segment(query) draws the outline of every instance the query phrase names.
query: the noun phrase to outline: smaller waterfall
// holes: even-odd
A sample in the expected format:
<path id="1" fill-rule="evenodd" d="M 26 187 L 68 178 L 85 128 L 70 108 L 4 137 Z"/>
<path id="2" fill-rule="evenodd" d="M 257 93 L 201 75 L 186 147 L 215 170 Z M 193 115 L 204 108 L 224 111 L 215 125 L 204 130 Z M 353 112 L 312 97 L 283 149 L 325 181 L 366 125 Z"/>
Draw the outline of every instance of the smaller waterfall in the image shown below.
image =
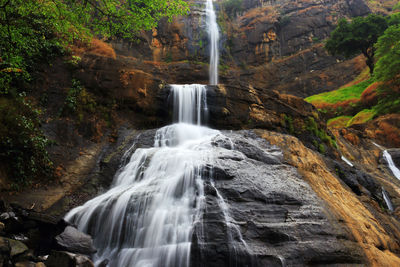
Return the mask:
<path id="1" fill-rule="evenodd" d="M 181 123 L 187 123 L 201 125 L 202 123 L 201 118 L 206 116 L 208 111 L 207 107 L 206 96 L 206 86 L 198 84 L 191 84 L 189 85 L 171 85 L 173 95 L 174 117 L 174 121 L 177 121 Z"/>
<path id="2" fill-rule="evenodd" d="M 219 55 L 218 46 L 220 35 L 219 37 L 219 32 L 218 25 L 216 19 L 216 13 L 215 13 L 212 0 L 207 0 L 206 5 L 207 26 L 210 44 L 210 56 L 209 77 L 210 81 L 208 82 L 212 85 L 218 84 L 218 75 Z"/>
<path id="3" fill-rule="evenodd" d="M 382 186 L 382 194 L 386 204 L 389 210 L 392 211 L 394 210 L 393 207 L 392 203 L 388 194 L 384 188 Z"/>
<path id="4" fill-rule="evenodd" d="M 354 166 L 348 159 L 343 156 L 341 156 L 341 159 L 347 164 L 352 167 L 354 167 Z"/>
<path id="5" fill-rule="evenodd" d="M 383 152 L 383 156 L 387 162 L 389 167 L 391 170 L 393 174 L 396 178 L 400 180 L 400 171 L 394 163 L 391 156 L 388 152 L 389 151 L 385 150 Z"/>

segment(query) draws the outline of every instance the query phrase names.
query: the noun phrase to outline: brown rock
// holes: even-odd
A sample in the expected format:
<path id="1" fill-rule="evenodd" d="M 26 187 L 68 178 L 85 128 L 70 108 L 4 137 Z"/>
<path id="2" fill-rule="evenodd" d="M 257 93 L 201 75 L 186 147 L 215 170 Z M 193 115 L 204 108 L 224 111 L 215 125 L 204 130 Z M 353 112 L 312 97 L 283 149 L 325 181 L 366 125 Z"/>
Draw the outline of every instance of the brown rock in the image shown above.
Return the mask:
<path id="1" fill-rule="evenodd" d="M 35 267 L 37 266 L 35 262 L 27 261 L 23 261 L 25 262 L 19 262 L 15 263 L 15 267 Z"/>

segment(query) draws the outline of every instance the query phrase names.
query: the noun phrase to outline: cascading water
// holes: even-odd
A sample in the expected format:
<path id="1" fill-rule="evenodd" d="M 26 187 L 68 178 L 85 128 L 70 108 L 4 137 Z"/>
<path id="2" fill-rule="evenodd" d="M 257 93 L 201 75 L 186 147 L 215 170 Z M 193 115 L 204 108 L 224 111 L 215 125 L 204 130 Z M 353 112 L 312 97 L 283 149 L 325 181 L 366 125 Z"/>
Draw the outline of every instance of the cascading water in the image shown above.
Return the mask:
<path id="1" fill-rule="evenodd" d="M 382 193 L 383 199 L 384 199 L 388 209 L 391 211 L 394 211 L 393 206 L 393 205 L 388 194 L 384 188 L 382 186 Z"/>
<path id="2" fill-rule="evenodd" d="M 215 13 L 212 0 L 207 0 L 206 5 L 207 26 L 209 39 L 210 43 L 210 56 L 209 77 L 210 81 L 208 82 L 212 85 L 218 84 L 218 75 L 219 55 L 219 50 L 218 46 L 219 40 L 219 32 L 218 25 L 216 21 L 216 13 Z"/>
<path id="3" fill-rule="evenodd" d="M 176 123 L 159 129 L 155 135 L 154 148 L 137 148 L 125 166 L 115 176 L 111 189 L 105 193 L 70 211 L 66 216 L 66 220 L 76 224 L 79 229 L 92 235 L 97 252 L 94 256 L 95 265 L 120 266 L 155 267 L 187 267 L 190 263 L 190 253 L 194 228 L 196 224 L 201 224 L 204 200 L 204 180 L 211 181 L 212 171 L 205 178 L 205 166 L 212 166 L 213 158 L 213 139 L 223 136 L 219 131 L 201 126 L 202 120 L 207 113 L 206 86 L 197 84 L 191 85 L 171 85 L 174 110 L 174 119 Z M 210 39 L 210 84 L 218 84 L 218 47 L 219 33 L 212 1 L 207 0 L 206 6 L 207 22 Z M 238 254 L 233 235 L 238 236 L 239 242 L 247 248 L 238 228 L 229 215 L 228 209 L 220 193 L 214 187 L 219 197 L 218 205 L 223 212 L 229 241 L 235 258 Z M 134 145 L 127 153 L 131 153 L 135 149 Z"/>
<path id="4" fill-rule="evenodd" d="M 393 161 L 392 157 L 391 156 L 387 150 L 384 150 L 383 152 L 383 156 L 387 162 L 389 167 L 391 170 L 393 174 L 396 178 L 400 180 L 400 171 L 397 167 Z"/>
<path id="5" fill-rule="evenodd" d="M 346 158 L 342 155 L 341 158 L 343 161 L 351 167 L 354 167 L 354 165 Z"/>
<path id="6" fill-rule="evenodd" d="M 66 219 L 76 224 L 80 230 L 91 234 L 94 238 L 94 243 L 98 251 L 94 257 L 96 266 L 107 259 L 109 266 L 189 266 L 189 262 L 193 225 L 200 220 L 202 201 L 204 197 L 202 175 L 202 169 L 212 158 L 211 139 L 220 133 L 218 131 L 196 125 L 194 123 L 200 124 L 202 108 L 206 107 L 203 95 L 205 91 L 205 85 L 173 85 L 174 105 L 178 112 L 178 123 L 161 128 L 156 132 L 154 148 L 137 149 L 131 157 L 129 162 L 119 173 L 115 178 L 111 190 L 91 200 L 67 214 Z"/>

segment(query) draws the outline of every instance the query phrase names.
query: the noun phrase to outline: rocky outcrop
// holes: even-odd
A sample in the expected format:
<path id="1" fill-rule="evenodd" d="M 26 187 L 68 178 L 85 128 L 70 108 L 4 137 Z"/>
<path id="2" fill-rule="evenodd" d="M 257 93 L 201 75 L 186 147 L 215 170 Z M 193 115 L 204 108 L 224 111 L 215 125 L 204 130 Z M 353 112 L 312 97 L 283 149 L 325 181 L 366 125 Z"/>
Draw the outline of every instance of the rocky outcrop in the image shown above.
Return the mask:
<path id="1" fill-rule="evenodd" d="M 31 210 L 24 209 L 18 205 L 14 204 L 8 206 L 6 205 L 0 208 L 0 220 L 4 227 L 3 232 L 0 233 L 0 265 L 5 267 L 18 266 L 41 267 L 45 266 L 64 267 L 87 267 L 94 266 L 90 259 L 90 255 L 97 250 L 93 246 L 91 237 L 79 231 L 75 228 L 64 221 L 43 213 L 39 213 Z"/>
<path id="2" fill-rule="evenodd" d="M 297 174 L 296 169 L 288 165 L 282 157 L 279 147 L 269 145 L 251 131 L 242 131 L 231 133 L 224 133 L 232 140 L 235 150 L 231 152 L 217 149 L 221 146 L 225 148 L 230 144 L 224 145 L 224 139 L 216 143 L 216 153 L 215 165 L 230 177 L 229 179 L 216 179 L 212 182 L 205 182 L 206 203 L 202 223 L 197 224 L 192 251 L 191 266 L 261 266 L 326 265 L 339 263 L 346 264 L 365 264 L 365 257 L 361 249 L 347 229 L 331 218 L 324 203 L 320 200 L 307 183 Z M 238 156 L 234 153 L 238 146 L 248 148 L 245 158 Z M 259 157 L 259 150 L 274 158 L 274 162 L 265 163 L 266 161 Z"/>
<path id="3" fill-rule="evenodd" d="M 93 245 L 93 240 L 90 236 L 81 232 L 74 227 L 70 226 L 67 226 L 62 233 L 55 237 L 56 244 L 62 249 L 67 251 L 72 252 L 88 255 L 90 255 L 96 252 L 96 250 Z"/>
<path id="4" fill-rule="evenodd" d="M 275 90 L 303 97 L 337 88 L 353 79 L 361 70 L 364 64 L 358 60 L 340 62 L 335 58 L 328 55 L 321 43 L 329 35 L 339 18 L 365 15 L 371 12 L 363 0 L 351 1 L 285 1 L 243 1 L 240 12 L 230 14 L 224 1 L 215 2 L 218 15 L 218 21 L 222 34 L 220 45 L 221 58 L 220 71 L 220 79 L 222 83 L 233 85 L 241 81 L 266 90 Z M 204 2 L 191 1 L 191 12 L 189 16 L 176 18 L 173 23 L 161 22 L 158 28 L 142 35 L 140 43 L 114 42 L 112 43 L 118 55 L 139 61 L 139 69 L 169 83 L 208 83 L 208 42 L 203 8 Z M 152 64 L 153 70 L 147 67 Z"/>
<path id="5" fill-rule="evenodd" d="M 354 239 L 363 249 L 368 261 L 368 265 L 375 266 L 394 266 L 400 263 L 399 253 L 398 230 L 400 225 L 396 215 L 394 218 L 390 213 L 382 210 L 383 203 L 378 204 L 374 196 L 365 191 L 360 193 L 358 197 L 343 182 L 340 177 L 340 173 L 335 174 L 330 165 L 329 161 L 326 161 L 314 152 L 304 147 L 299 140 L 293 137 L 264 131 L 256 132 L 262 136 L 272 144 L 279 145 L 283 149 L 285 157 L 290 165 L 295 166 L 299 172 L 313 189 L 320 198 L 324 200 L 327 205 L 338 222 L 348 229 Z M 356 164 L 363 160 L 367 160 L 371 161 L 371 165 L 356 165 L 358 170 L 363 171 L 365 167 L 372 169 L 374 183 L 380 184 L 390 189 L 390 195 L 396 203 L 399 196 L 398 185 L 394 184 L 392 178 L 373 166 L 378 164 L 379 154 L 379 148 L 372 148 L 368 151 L 364 151 L 366 157 L 357 159 L 346 154 L 347 157 L 352 159 Z M 345 150 L 346 146 L 352 146 L 339 141 L 339 146 L 347 153 L 360 153 L 363 149 L 355 149 Z M 380 189 L 373 186 L 371 191 L 377 191 Z M 377 157 L 373 156 L 376 151 L 378 149 Z"/>

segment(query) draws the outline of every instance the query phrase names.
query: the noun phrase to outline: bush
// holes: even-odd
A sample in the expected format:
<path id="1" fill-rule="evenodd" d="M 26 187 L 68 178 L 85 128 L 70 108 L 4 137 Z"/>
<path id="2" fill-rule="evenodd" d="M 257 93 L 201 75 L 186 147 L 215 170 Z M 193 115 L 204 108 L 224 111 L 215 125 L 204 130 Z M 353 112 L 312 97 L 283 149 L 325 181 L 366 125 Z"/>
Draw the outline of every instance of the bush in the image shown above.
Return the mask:
<path id="1" fill-rule="evenodd" d="M 49 158 L 46 148 L 49 143 L 48 139 L 43 134 L 39 129 L 40 124 L 39 117 L 40 112 L 32 107 L 25 99 L 23 95 L 16 98 L 8 98 L 4 96 L 0 98 L 0 158 L 3 163 L 7 162 L 7 172 L 13 183 L 17 187 L 29 185 L 35 178 L 51 177 L 53 165 Z"/>

